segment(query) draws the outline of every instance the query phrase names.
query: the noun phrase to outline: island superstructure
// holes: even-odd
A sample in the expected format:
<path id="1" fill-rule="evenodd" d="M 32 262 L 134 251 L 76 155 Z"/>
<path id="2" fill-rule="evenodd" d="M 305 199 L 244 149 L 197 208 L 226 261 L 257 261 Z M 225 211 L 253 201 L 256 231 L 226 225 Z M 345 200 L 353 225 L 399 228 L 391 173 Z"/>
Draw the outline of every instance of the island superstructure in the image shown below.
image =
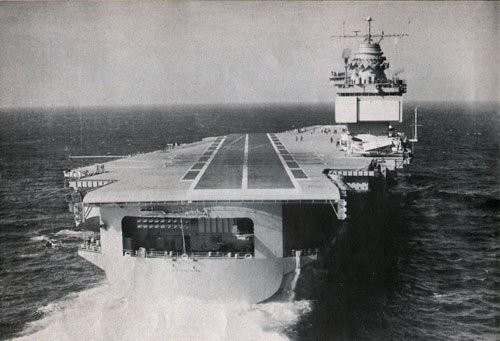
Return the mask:
<path id="1" fill-rule="evenodd" d="M 64 173 L 73 192 L 67 196 L 77 227 L 97 230 L 100 237 L 83 243 L 78 254 L 104 270 L 111 284 L 117 289 L 147 292 L 158 297 L 185 296 L 211 300 L 242 300 L 248 302 L 260 302 L 269 298 L 279 290 L 288 274 L 317 259 L 319 247 L 325 243 L 324 236 L 334 231 L 347 216 L 348 193 L 378 190 L 411 160 L 411 152 L 405 137 L 388 128 L 392 121 L 402 121 L 402 95 L 407 91 L 403 80 L 386 78 L 385 71 L 388 67 L 379 45 L 369 29 L 366 43 L 361 44 L 359 52 L 351 59 L 345 55 L 345 71 L 332 73 L 331 80 L 337 88 L 336 109 L 336 125 L 312 126 L 279 133 L 239 134 L 207 138 L 201 141 L 154 152 L 127 157 L 101 164 L 70 170 Z"/>

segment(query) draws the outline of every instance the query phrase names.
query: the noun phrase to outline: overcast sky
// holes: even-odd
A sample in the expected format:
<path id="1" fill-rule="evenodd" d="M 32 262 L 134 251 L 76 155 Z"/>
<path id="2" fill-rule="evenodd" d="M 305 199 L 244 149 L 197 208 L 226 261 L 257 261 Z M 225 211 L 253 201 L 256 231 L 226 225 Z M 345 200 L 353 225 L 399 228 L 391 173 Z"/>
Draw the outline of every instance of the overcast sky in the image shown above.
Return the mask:
<path id="1" fill-rule="evenodd" d="M 320 102 L 333 101 L 335 93 L 328 80 L 330 70 L 342 69 L 341 52 L 347 46 L 355 51 L 360 41 L 331 39 L 331 34 L 341 34 L 343 20 L 347 32 L 366 29 L 365 17 L 374 17 L 373 32 L 405 32 L 411 36 L 402 39 L 388 38 L 382 41 L 382 47 L 391 65 L 388 73 L 404 67 L 402 75 L 408 82 L 408 100 L 499 100 L 499 40 L 500 12 L 498 2 L 291 2 L 238 2 L 126 2 L 0 3 L 0 107 L 80 105 L 123 105 L 201 103 Z"/>

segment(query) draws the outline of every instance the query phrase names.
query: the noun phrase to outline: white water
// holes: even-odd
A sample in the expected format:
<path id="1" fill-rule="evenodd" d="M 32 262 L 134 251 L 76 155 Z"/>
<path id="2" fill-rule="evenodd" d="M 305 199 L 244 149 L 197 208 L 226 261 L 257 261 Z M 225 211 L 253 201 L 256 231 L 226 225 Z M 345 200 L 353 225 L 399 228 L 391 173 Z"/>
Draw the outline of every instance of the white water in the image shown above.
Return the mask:
<path id="1" fill-rule="evenodd" d="M 40 236 L 35 236 L 30 238 L 30 240 L 35 242 L 48 240 L 49 238 L 48 236 L 42 235 L 38 235 Z"/>
<path id="2" fill-rule="evenodd" d="M 87 231 L 83 230 L 83 231 L 70 230 L 66 229 L 67 230 L 62 230 L 56 233 L 55 236 L 68 238 L 83 239 L 83 238 L 91 236 L 96 235 L 96 233 L 91 231 Z"/>
<path id="3" fill-rule="evenodd" d="M 19 339 L 24 340 L 171 340 L 287 340 L 285 332 L 311 310 L 310 301 L 274 302 L 252 305 L 240 303 L 210 303 L 189 298 L 179 298 L 172 301 L 153 297 L 133 297 L 117 296 L 111 293 L 106 283 L 100 287 L 86 290 L 76 295 L 68 296 L 65 300 L 47 305 L 39 309 L 38 313 L 43 315 L 42 319 L 29 324 Z"/>
<path id="4" fill-rule="evenodd" d="M 289 302 L 290 302 L 294 301 L 295 297 L 295 291 L 300 274 L 300 268 L 297 268 L 295 271 L 294 276 L 291 283 L 290 293 Z"/>

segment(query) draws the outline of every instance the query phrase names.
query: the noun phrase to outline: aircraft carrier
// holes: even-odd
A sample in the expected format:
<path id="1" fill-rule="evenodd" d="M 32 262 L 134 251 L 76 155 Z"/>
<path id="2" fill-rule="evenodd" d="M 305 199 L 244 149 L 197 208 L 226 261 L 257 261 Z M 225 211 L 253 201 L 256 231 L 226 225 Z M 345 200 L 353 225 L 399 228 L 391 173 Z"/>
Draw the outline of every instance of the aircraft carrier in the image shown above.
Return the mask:
<path id="1" fill-rule="evenodd" d="M 406 83 L 396 76 L 389 78 L 386 73 L 389 66 L 380 47 L 380 41 L 389 35 L 371 33 L 372 18 L 368 18 L 368 33 L 363 36 L 345 34 L 340 37 L 363 39 L 358 51 L 352 58 L 348 49 L 343 52 L 344 70 L 331 73 L 330 80 L 337 89 L 335 109 L 335 125 L 314 126 L 274 133 L 237 134 L 208 138 L 198 142 L 174 146 L 154 152 L 127 157 L 104 163 L 65 171 L 66 183 L 73 191 L 66 196 L 77 227 L 98 231 L 97 236 L 82 243 L 78 254 L 104 270 L 111 284 L 120 289 L 143 291 L 159 297 L 187 296 L 210 300 L 240 300 L 253 303 L 268 299 L 280 289 L 286 275 L 316 260 L 326 232 L 333 231 L 347 216 L 347 199 L 350 192 L 382 191 L 386 183 L 409 164 L 412 156 L 411 143 L 416 141 L 394 131 L 390 125 L 402 121 L 402 97 L 406 90 Z"/>

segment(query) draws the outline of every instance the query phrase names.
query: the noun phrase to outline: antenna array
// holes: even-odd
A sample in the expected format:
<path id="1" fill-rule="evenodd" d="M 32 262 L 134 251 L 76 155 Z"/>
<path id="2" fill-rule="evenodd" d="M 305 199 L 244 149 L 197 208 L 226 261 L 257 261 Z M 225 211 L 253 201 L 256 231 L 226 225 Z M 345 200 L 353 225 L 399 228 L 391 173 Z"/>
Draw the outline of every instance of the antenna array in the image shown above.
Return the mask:
<path id="1" fill-rule="evenodd" d="M 374 21 L 371 17 L 367 17 L 366 20 L 368 23 L 368 33 L 365 35 L 359 35 L 360 30 L 353 31 L 354 34 L 345 34 L 345 20 L 343 23 L 343 34 L 341 35 L 333 35 L 329 37 L 334 38 L 364 38 L 364 41 L 367 41 L 369 45 L 370 44 L 372 43 L 373 38 L 380 38 L 377 43 L 381 42 L 383 38 L 388 37 L 402 37 L 407 36 L 409 35 L 405 33 L 393 34 L 385 34 L 383 30 L 380 34 L 372 34 L 371 31 L 371 22 Z"/>

